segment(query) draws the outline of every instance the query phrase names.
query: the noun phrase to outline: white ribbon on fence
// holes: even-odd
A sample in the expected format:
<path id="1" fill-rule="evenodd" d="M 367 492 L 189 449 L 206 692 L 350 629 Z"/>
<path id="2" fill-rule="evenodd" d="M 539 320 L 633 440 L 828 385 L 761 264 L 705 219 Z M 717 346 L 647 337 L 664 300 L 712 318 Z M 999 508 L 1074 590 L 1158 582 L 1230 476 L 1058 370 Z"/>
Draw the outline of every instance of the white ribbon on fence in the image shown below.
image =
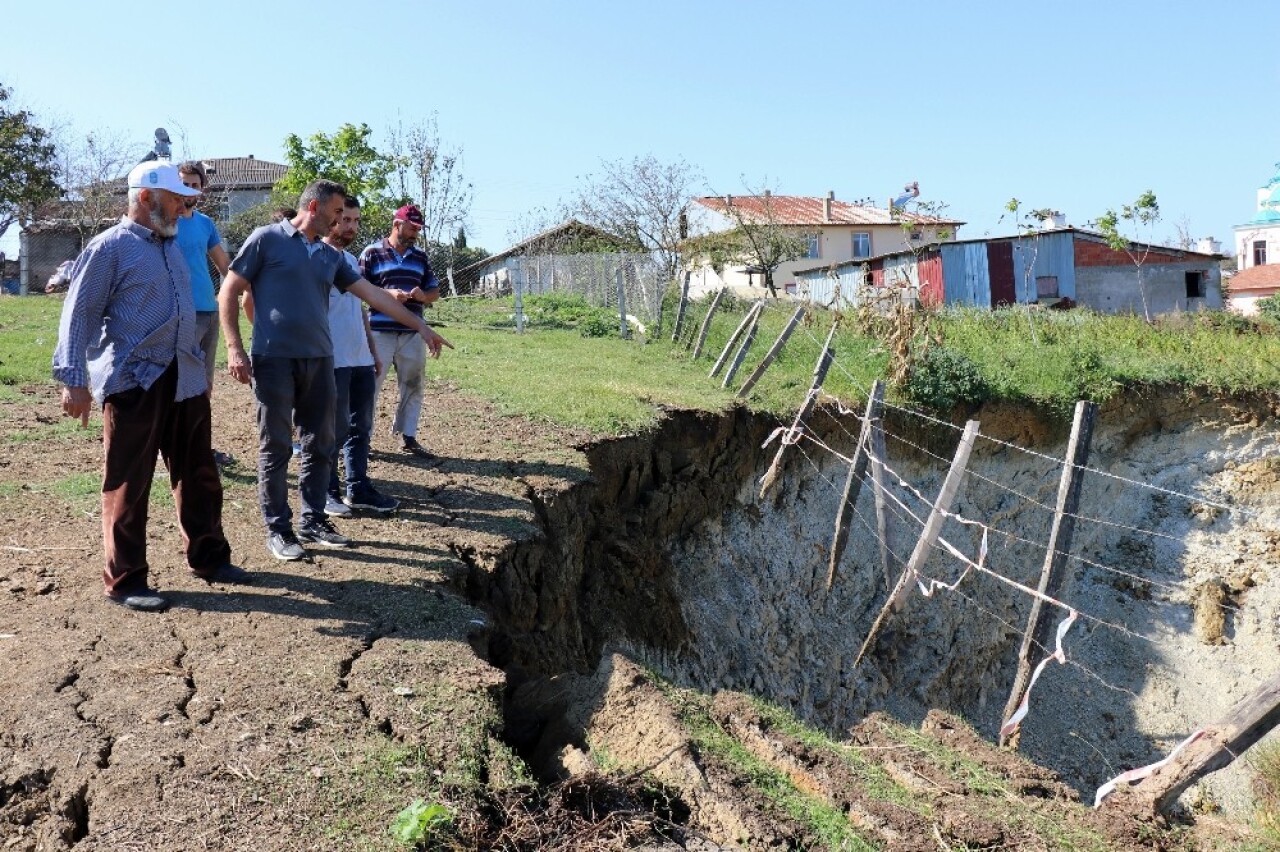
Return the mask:
<path id="1" fill-rule="evenodd" d="M 1097 790 L 1095 798 L 1094 807 L 1099 807 L 1106 797 L 1110 795 L 1121 784 L 1131 784 L 1144 779 L 1170 762 L 1186 747 L 1197 740 L 1207 732 L 1203 729 L 1197 729 L 1177 746 L 1164 759 L 1146 766 L 1124 772 L 1105 784 Z"/>
<path id="2" fill-rule="evenodd" d="M 1032 675 L 1018 707 L 1006 722 L 1001 727 L 999 735 L 1002 740 L 1017 730 L 1021 722 L 1029 712 L 1029 706 L 1030 696 L 1036 682 L 1048 663 L 1055 660 L 1061 664 L 1066 664 L 1066 658 L 1062 643 L 1063 638 L 1076 619 L 1078 613 L 1073 609 L 1068 608 L 1068 614 L 1059 624 L 1056 634 L 1055 650 L 1038 664 Z"/>

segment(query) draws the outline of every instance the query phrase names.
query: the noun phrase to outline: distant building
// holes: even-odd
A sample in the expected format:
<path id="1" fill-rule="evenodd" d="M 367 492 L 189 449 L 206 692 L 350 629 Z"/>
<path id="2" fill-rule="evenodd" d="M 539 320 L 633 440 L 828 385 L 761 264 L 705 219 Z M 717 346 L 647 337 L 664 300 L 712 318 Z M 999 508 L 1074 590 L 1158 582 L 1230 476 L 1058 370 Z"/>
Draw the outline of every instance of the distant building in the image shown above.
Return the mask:
<path id="1" fill-rule="evenodd" d="M 993 308 L 1015 304 L 1083 305 L 1104 313 L 1144 313 L 1144 300 L 1151 315 L 1221 307 L 1219 254 L 1131 242 L 1129 251 L 1142 259 L 1140 288 L 1138 268 L 1129 252 L 1113 250 L 1101 234 L 1070 227 L 1022 235 L 946 242 L 911 251 L 897 251 L 864 260 L 812 266 L 797 270 L 797 297 L 818 303 L 848 307 L 865 301 L 886 286 L 902 288 L 902 297 L 926 306 L 959 305 Z"/>
<path id="2" fill-rule="evenodd" d="M 550 259 L 555 256 L 582 255 L 611 252 L 634 252 L 642 249 L 635 242 L 572 218 L 546 229 L 499 252 L 454 272 L 454 286 L 459 294 L 503 295 L 511 292 L 512 275 L 522 273 L 542 279 L 544 270 L 546 276 L 554 276 L 557 267 Z M 537 259 L 547 259 L 547 263 L 539 263 Z M 534 259 L 526 263 L 520 259 Z M 555 289 L 551 286 L 538 289 Z"/>
<path id="3" fill-rule="evenodd" d="M 1228 281 L 1231 307 L 1246 316 L 1257 312 L 1256 301 L 1274 295 L 1280 288 L 1280 163 L 1276 163 L 1277 173 L 1256 191 L 1256 213 L 1249 221 L 1234 228 L 1236 246 L 1237 272 Z"/>
<path id="4" fill-rule="evenodd" d="M 802 257 L 781 263 L 773 274 L 775 286 L 780 290 L 794 287 L 796 270 L 811 267 L 820 260 L 824 266 L 874 257 L 924 244 L 954 240 L 963 221 L 903 212 L 899 206 L 915 196 L 907 195 L 878 207 L 868 199 L 856 203 L 836 199 L 834 191 L 823 197 L 776 195 L 766 191 L 763 195 L 696 197 L 684 209 L 682 236 L 693 237 L 731 231 L 738 227 L 738 217 L 751 224 L 774 225 L 803 240 L 806 250 Z M 745 257 L 718 270 L 702 258 L 686 265 L 693 294 L 723 287 L 739 288 L 764 287 L 764 278 L 751 257 Z"/>
<path id="5" fill-rule="evenodd" d="M 42 291 L 46 281 L 58 264 L 77 255 L 92 237 L 114 224 L 125 211 L 127 194 L 126 177 L 120 177 L 94 188 L 93 195 L 99 199 L 87 219 L 82 208 L 73 202 L 55 202 L 47 207 L 19 233 L 20 284 L 26 292 Z M 269 201 L 273 187 L 287 172 L 287 165 L 257 159 L 252 155 L 245 157 L 202 159 L 208 174 L 204 211 L 218 222 L 223 222 L 254 206 Z"/>

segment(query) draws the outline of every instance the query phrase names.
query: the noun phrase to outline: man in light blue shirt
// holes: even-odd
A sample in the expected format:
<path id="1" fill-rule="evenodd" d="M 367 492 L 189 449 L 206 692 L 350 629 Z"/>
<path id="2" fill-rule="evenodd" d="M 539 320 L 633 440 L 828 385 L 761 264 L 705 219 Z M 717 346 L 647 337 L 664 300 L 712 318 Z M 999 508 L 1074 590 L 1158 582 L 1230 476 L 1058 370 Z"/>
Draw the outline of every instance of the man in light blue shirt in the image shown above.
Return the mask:
<path id="1" fill-rule="evenodd" d="M 195 209 L 207 185 L 207 176 L 203 164 L 198 161 L 188 161 L 178 165 L 178 171 L 184 185 L 201 193 L 184 199 L 184 210 L 178 220 L 177 243 L 188 263 L 195 309 L 197 340 L 203 352 L 209 396 L 212 397 L 217 346 L 219 337 L 219 316 L 214 283 L 209 272 L 209 262 L 213 263 L 220 277 L 226 276 L 230 261 L 214 220 Z M 216 450 L 214 455 L 220 466 L 231 461 L 231 457 Z"/>
<path id="2" fill-rule="evenodd" d="M 184 198 L 193 195 L 171 164 L 153 161 L 137 165 L 128 175 L 129 211 L 119 223 L 91 240 L 74 264 L 53 359 L 53 376 L 62 383 L 62 411 L 87 425 L 94 400 L 102 405 L 104 451 L 102 509 L 105 565 L 103 575 L 108 599 L 134 610 L 160 611 L 168 602 L 150 587 L 147 554 L 148 503 L 158 451 L 168 468 L 188 565 L 196 575 L 211 582 L 247 583 L 250 575 L 229 563 L 230 549 L 221 525 L 222 490 L 211 450 L 210 410 L 203 360 L 195 335 L 195 315 L 187 266 L 173 238 Z"/>

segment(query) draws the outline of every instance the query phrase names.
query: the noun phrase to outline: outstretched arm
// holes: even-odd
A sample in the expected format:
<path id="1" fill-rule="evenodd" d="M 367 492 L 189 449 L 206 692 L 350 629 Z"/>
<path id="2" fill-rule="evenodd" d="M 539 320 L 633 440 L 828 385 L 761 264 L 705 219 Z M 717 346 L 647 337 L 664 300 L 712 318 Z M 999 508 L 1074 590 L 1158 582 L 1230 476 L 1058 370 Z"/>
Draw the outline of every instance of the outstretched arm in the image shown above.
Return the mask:
<path id="1" fill-rule="evenodd" d="M 439 357 L 443 347 L 454 348 L 451 343 L 437 333 L 419 317 L 410 311 L 387 291 L 377 287 L 362 277 L 348 288 L 348 292 L 352 293 L 375 309 L 419 333 L 426 343 L 432 357 Z"/>

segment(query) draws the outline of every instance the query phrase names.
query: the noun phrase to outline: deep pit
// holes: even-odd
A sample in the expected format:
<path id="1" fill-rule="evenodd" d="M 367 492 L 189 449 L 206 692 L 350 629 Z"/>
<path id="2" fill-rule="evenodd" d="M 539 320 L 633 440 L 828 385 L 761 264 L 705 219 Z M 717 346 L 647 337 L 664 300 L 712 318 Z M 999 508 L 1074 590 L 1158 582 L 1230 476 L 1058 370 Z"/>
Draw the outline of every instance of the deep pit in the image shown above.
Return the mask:
<path id="1" fill-rule="evenodd" d="M 606 685 L 626 657 L 676 683 L 708 692 L 731 689 L 763 697 L 838 737 L 876 710 L 916 725 L 934 708 L 957 714 L 994 741 L 1011 682 L 1031 599 L 996 579 L 971 573 L 953 591 L 913 592 L 859 667 L 853 660 L 920 530 L 897 505 L 889 515 L 892 576 L 884 576 L 868 490 L 863 490 L 834 586 L 826 591 L 828 551 L 846 468 L 841 458 L 810 442 L 793 446 L 779 486 L 761 501 L 756 484 L 778 445 L 761 446 L 778 422 L 738 409 L 722 414 L 672 412 L 652 434 L 609 441 L 589 450 L 592 481 L 556 493 L 531 493 L 542 534 L 494 554 L 459 553 L 469 564 L 468 591 L 494 618 L 486 656 L 508 673 L 508 736 L 545 773 L 573 771 L 573 756 L 618 736 L 602 727 Z M 1094 434 L 1083 493 L 1067 583 L 1060 597 L 1082 613 L 1064 640 L 1067 665 L 1050 665 L 1036 686 L 1021 741 L 1021 753 L 1054 771 L 1090 801 L 1095 787 L 1124 769 L 1157 760 L 1196 727 L 1216 719 L 1271 672 L 1277 641 L 1275 562 L 1280 486 L 1275 401 L 1155 391 L 1104 407 Z M 1061 469 L 1068 426 L 1029 409 L 998 404 L 974 413 L 986 437 L 976 444 L 955 510 L 991 528 L 986 566 L 1005 577 L 1034 586 L 1040 571 Z M 897 476 L 932 501 L 958 439 L 958 430 L 892 410 L 886 420 L 890 490 L 920 515 L 923 508 Z M 1213 776 L 1195 794 L 1238 814 L 1249 806 L 1249 769 L 1241 762 Z M 857 418 L 826 409 L 810 424 L 830 449 L 849 454 Z M 942 536 L 976 558 L 981 528 L 948 520 Z M 924 574 L 951 582 L 961 575 L 962 564 L 935 547 Z"/>

